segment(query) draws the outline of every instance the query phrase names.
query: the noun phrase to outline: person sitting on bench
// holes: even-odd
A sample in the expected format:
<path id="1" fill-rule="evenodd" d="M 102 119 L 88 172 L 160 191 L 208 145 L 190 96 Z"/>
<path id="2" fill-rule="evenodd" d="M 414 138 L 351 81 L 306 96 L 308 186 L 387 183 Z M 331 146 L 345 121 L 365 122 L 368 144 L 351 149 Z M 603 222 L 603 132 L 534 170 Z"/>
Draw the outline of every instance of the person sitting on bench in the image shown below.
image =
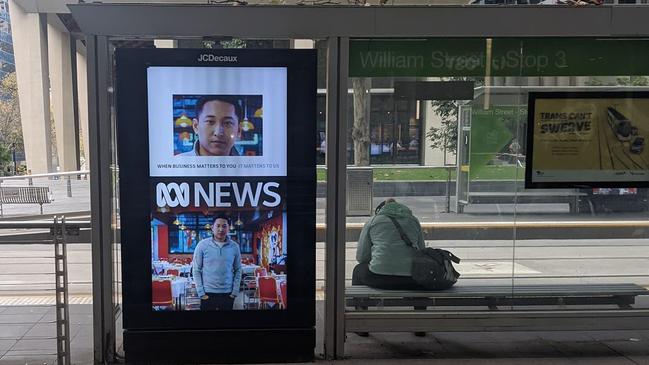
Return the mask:
<path id="1" fill-rule="evenodd" d="M 415 250 L 403 241 L 397 228 L 390 217 L 395 218 L 412 243 L 420 249 L 425 247 L 424 238 L 420 223 L 408 207 L 390 198 L 382 203 L 376 208 L 375 215 L 364 225 L 359 238 L 356 255 L 358 263 L 353 270 L 352 285 L 364 285 L 381 289 L 410 290 L 424 289 L 412 279 L 411 274 L 412 261 Z"/>

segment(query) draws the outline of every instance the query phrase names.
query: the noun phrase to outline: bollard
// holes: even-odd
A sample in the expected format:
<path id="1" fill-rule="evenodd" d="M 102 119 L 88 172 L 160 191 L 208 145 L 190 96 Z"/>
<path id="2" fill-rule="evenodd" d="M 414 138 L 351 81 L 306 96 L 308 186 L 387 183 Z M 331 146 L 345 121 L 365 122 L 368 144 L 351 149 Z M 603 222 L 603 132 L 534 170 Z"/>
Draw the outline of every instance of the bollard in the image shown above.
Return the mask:
<path id="1" fill-rule="evenodd" d="M 28 184 L 29 186 L 33 186 L 33 179 L 31 178 L 28 179 Z"/>
<path id="2" fill-rule="evenodd" d="M 69 174 L 67 177 L 67 197 L 72 197 L 72 190 L 71 181 L 71 177 Z"/>

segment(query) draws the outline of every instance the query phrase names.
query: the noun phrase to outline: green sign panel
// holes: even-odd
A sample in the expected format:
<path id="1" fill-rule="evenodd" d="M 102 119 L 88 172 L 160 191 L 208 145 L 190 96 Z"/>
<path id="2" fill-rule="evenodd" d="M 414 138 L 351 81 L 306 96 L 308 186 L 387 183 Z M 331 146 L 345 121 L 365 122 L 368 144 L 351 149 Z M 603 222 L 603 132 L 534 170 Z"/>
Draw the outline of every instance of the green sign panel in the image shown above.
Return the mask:
<path id="1" fill-rule="evenodd" d="M 519 129 L 519 124 L 526 122 L 527 108 L 524 106 L 493 106 L 486 110 L 474 105 L 471 111 L 470 167 L 469 170 L 469 178 L 472 180 L 478 178 L 485 167 L 492 161 L 498 158 L 500 153 L 506 153 L 511 152 L 508 148 L 515 140 L 516 135 Z M 517 141 L 518 145 L 522 142 Z"/>
<path id="2" fill-rule="evenodd" d="M 359 39 L 350 41 L 350 77 L 374 77 L 409 76 L 432 77 L 467 76 L 481 77 L 490 76 L 612 76 L 649 75 L 649 40 L 645 39 L 628 40 L 562 38 L 494 39 L 490 42 L 483 38 L 469 38 L 441 39 L 415 39 L 375 40 Z"/>

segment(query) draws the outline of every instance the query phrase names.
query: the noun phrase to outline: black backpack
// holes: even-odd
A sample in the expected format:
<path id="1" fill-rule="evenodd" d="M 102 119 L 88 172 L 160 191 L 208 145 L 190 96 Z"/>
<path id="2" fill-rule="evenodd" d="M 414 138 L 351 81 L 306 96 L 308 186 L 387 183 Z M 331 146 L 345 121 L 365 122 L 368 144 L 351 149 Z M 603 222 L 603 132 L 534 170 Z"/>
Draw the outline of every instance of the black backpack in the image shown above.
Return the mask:
<path id="1" fill-rule="evenodd" d="M 418 249 L 407 236 L 400 225 L 394 217 L 388 216 L 392 221 L 398 230 L 403 241 L 415 250 L 412 263 L 412 276 L 413 280 L 423 287 L 430 290 L 441 290 L 451 288 L 456 282 L 460 275 L 454 268 L 452 263 L 460 263 L 460 259 L 450 252 L 445 250 L 430 248 Z"/>

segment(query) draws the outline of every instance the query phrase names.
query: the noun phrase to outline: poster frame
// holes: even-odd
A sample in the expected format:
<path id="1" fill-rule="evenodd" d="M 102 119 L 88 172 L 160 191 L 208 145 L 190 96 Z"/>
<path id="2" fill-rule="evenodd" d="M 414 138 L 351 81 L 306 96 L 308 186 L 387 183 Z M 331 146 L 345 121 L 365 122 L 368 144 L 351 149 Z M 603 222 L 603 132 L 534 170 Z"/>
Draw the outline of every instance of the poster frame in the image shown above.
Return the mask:
<path id="1" fill-rule="evenodd" d="M 527 140 L 525 180 L 525 188 L 530 189 L 575 188 L 582 188 L 586 189 L 597 188 L 636 188 L 649 187 L 649 182 L 644 176 L 645 180 L 607 181 L 594 181 L 590 180 L 572 181 L 559 181 L 543 182 L 533 181 L 533 173 L 534 169 L 533 162 L 535 150 L 534 149 L 534 134 L 535 130 L 534 125 L 535 109 L 537 99 L 649 99 L 649 91 L 601 91 L 533 92 L 528 93 Z"/>
<path id="2" fill-rule="evenodd" d="M 315 164 L 316 158 L 314 145 L 316 122 L 316 51 L 277 49 L 252 50 L 232 49 L 133 49 L 119 48 L 115 50 L 116 72 L 116 100 L 120 190 L 120 201 L 123 284 L 123 326 L 125 330 L 174 330 L 191 331 L 198 330 L 304 328 L 315 328 Z M 284 67 L 287 71 L 287 117 L 286 124 L 287 162 L 285 196 L 288 232 L 290 241 L 287 261 L 288 289 L 288 305 L 286 310 L 270 311 L 264 310 L 207 312 L 197 311 L 152 311 L 150 230 L 151 196 L 148 147 L 149 143 L 148 121 L 147 69 L 153 66 L 194 67 Z M 212 60 L 237 58 L 236 65 Z M 131 242 L 143 242 L 137 246 Z"/>

